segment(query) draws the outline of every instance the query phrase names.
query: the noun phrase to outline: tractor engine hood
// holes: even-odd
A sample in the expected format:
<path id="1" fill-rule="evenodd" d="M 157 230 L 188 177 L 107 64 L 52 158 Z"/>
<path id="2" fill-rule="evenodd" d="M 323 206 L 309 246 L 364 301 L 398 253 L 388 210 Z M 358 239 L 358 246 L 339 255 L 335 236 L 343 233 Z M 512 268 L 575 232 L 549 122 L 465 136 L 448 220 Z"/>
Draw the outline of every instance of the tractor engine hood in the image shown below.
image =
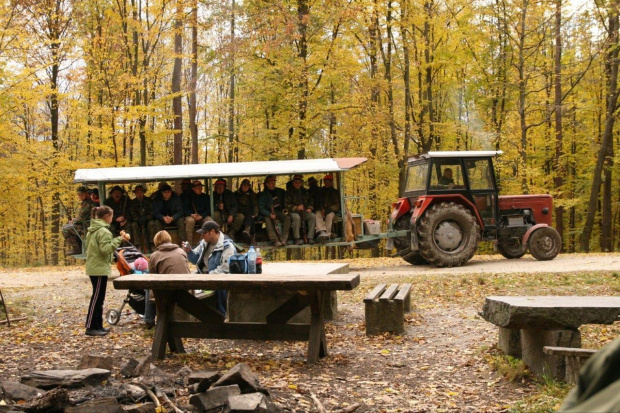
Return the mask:
<path id="1" fill-rule="evenodd" d="M 544 194 L 540 195 L 513 195 L 499 196 L 499 205 L 500 213 L 503 215 L 512 210 L 531 210 L 537 224 L 546 224 L 550 226 L 552 225 L 553 198 L 551 195 Z"/>

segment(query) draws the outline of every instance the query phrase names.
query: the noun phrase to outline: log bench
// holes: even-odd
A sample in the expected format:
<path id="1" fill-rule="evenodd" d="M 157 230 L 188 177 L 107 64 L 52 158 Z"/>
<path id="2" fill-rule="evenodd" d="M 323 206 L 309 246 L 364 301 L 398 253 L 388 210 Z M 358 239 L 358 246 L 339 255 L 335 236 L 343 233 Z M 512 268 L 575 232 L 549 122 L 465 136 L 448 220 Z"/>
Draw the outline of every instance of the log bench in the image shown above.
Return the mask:
<path id="1" fill-rule="evenodd" d="M 546 346 L 542 349 L 544 353 L 551 356 L 563 357 L 565 362 L 565 379 L 568 384 L 577 384 L 580 370 L 583 365 L 591 356 L 597 352 L 597 350 L 589 349 L 564 347 Z"/>
<path id="2" fill-rule="evenodd" d="M 183 338 L 199 338 L 308 341 L 307 364 L 315 363 L 319 358 L 327 355 L 327 344 L 324 326 L 324 315 L 327 300 L 331 291 L 342 290 L 351 290 L 357 287 L 360 281 L 359 274 L 318 274 L 305 275 L 299 272 L 294 275 L 246 274 L 148 274 L 130 275 L 117 278 L 113 282 L 115 289 L 150 289 L 154 292 L 157 308 L 157 323 L 152 346 L 152 356 L 154 360 L 164 359 L 167 345 L 172 352 L 184 352 Z M 265 292 L 280 291 L 296 291 L 296 293 L 270 313 L 264 322 L 227 322 L 225 316 L 188 292 L 188 290 L 217 290 L 217 289 Z M 289 321 L 306 307 L 310 308 L 310 319 L 308 323 L 293 323 Z M 176 319 L 174 310 L 177 306 L 197 319 L 199 321 L 187 321 Z"/>
<path id="3" fill-rule="evenodd" d="M 546 374 L 561 380 L 566 380 L 566 358 L 548 354 L 543 351 L 545 346 L 554 347 L 581 348 L 581 337 L 578 328 L 585 324 L 611 324 L 618 320 L 620 312 L 620 297 L 610 296 L 491 296 L 486 298 L 481 315 L 485 320 L 499 326 L 499 339 L 498 348 L 508 355 L 522 359 L 533 373 L 539 375 Z"/>
<path id="4" fill-rule="evenodd" d="M 385 284 L 378 284 L 364 299 L 365 307 L 366 335 L 373 335 L 385 332 L 404 333 L 404 313 L 411 311 L 410 296 L 412 284 L 392 284 L 388 286 Z"/>

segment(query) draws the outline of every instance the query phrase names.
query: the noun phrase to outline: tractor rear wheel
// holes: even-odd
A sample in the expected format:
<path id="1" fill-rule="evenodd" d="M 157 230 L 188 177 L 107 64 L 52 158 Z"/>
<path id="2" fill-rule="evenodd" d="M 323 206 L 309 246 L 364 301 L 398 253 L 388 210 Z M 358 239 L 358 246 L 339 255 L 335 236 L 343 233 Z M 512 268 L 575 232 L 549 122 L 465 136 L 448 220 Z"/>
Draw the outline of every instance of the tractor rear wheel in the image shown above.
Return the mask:
<path id="1" fill-rule="evenodd" d="M 431 264 L 440 267 L 450 267 L 463 265 L 473 257 L 477 248 L 479 236 L 479 226 L 471 212 L 459 204 L 451 202 L 435 204 L 425 213 L 418 227 L 418 232 L 421 256 Z"/>
<path id="2" fill-rule="evenodd" d="M 419 251 L 415 251 L 411 252 L 411 240 L 410 236 L 397 237 L 393 239 L 394 245 L 402 258 L 409 263 L 413 265 L 426 265 L 429 263 L 421 256 Z M 402 216 L 395 222 L 394 227 L 395 230 L 410 230 L 410 225 L 411 213 L 407 213 Z"/>
<path id="3" fill-rule="evenodd" d="M 508 238 L 510 239 L 500 240 L 497 244 L 497 248 L 501 255 L 508 259 L 517 259 L 522 257 L 526 252 L 527 248 L 523 246 L 521 240 L 517 238 Z"/>
<path id="4" fill-rule="evenodd" d="M 553 227 L 543 227 L 534 231 L 529 238 L 528 243 L 530 252 L 535 259 L 543 261 L 554 259 L 560 251 L 562 243 L 559 233 Z"/>

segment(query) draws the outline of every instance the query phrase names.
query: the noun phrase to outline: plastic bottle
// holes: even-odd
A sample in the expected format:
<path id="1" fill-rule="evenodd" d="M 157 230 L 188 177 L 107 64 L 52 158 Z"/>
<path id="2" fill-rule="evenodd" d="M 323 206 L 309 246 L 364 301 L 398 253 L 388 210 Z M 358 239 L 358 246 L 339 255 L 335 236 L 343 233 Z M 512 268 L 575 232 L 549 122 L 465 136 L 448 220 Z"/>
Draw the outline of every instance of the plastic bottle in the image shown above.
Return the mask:
<path id="1" fill-rule="evenodd" d="M 254 246 L 250 246 L 250 250 L 249 248 L 247 255 L 248 261 L 248 273 L 251 274 L 255 274 L 256 272 L 256 266 L 257 256 L 256 251 L 254 248 Z"/>
<path id="2" fill-rule="evenodd" d="M 262 272 L 262 256 L 259 248 L 257 248 L 256 251 L 256 272 L 257 274 L 261 274 Z"/>

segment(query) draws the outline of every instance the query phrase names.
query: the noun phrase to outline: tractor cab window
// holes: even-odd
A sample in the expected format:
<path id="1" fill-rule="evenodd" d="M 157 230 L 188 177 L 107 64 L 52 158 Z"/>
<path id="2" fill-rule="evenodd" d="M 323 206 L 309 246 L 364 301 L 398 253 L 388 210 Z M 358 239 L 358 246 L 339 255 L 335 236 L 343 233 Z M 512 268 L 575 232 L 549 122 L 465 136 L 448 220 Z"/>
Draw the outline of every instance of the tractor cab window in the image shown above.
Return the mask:
<path id="1" fill-rule="evenodd" d="M 491 170 L 490 160 L 486 159 L 481 160 L 469 160 L 465 162 L 468 170 L 470 188 L 473 190 L 492 190 L 494 189 Z"/>
<path id="2" fill-rule="evenodd" d="M 407 173 L 406 192 L 422 191 L 426 189 L 426 185 L 428 165 L 426 162 L 421 164 L 413 165 L 409 165 Z"/>
<path id="3" fill-rule="evenodd" d="M 433 161 L 430 189 L 448 190 L 449 189 L 464 189 L 465 187 L 462 170 L 460 162 Z"/>

